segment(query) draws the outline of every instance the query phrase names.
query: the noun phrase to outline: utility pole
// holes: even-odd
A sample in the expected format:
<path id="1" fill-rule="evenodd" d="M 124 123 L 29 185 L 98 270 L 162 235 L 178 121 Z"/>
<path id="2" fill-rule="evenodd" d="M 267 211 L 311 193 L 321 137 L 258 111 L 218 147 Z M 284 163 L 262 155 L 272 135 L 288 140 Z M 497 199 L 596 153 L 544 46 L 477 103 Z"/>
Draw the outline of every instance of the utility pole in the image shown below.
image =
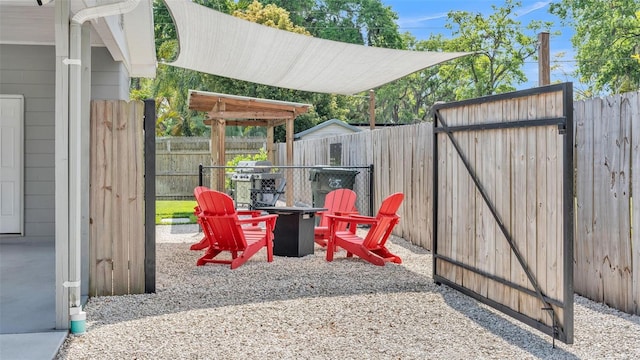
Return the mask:
<path id="1" fill-rule="evenodd" d="M 375 91 L 370 89 L 369 94 L 369 113 L 370 129 L 373 130 L 375 129 Z"/>
<path id="2" fill-rule="evenodd" d="M 544 86 L 550 84 L 550 62 L 549 39 L 549 32 L 542 32 L 538 34 L 538 59 L 539 77 L 538 86 Z"/>

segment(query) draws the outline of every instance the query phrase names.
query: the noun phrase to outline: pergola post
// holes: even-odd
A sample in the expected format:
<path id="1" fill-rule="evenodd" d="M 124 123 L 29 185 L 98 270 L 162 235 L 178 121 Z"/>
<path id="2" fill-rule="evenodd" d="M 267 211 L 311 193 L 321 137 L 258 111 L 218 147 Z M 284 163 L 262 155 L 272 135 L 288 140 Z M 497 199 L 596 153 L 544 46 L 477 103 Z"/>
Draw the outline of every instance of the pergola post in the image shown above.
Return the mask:
<path id="1" fill-rule="evenodd" d="M 218 137 L 218 143 L 217 166 L 224 166 L 226 163 L 225 158 L 226 148 L 225 143 L 226 139 L 225 134 L 225 119 L 216 119 Z M 225 191 L 225 173 L 224 169 L 219 169 L 216 173 L 217 181 L 217 190 L 223 192 Z"/>
<path id="2" fill-rule="evenodd" d="M 274 127 L 273 125 L 269 125 L 268 127 L 267 125 L 266 145 L 267 159 L 273 164 L 275 164 L 274 145 L 273 147 L 274 141 Z"/>
<path id="3" fill-rule="evenodd" d="M 286 124 L 286 166 L 293 166 L 293 151 L 294 129 L 293 118 L 291 119 L 287 119 Z M 286 180 L 286 206 L 293 206 L 293 171 L 287 171 L 285 176 Z"/>

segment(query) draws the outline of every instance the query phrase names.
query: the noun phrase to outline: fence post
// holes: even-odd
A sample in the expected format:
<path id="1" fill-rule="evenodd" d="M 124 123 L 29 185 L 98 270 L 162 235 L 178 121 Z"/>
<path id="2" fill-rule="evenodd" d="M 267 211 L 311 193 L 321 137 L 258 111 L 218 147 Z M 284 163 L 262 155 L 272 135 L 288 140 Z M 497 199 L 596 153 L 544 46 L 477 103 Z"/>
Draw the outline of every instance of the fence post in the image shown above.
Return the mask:
<path id="1" fill-rule="evenodd" d="M 155 100 L 152 99 L 144 101 L 144 146 L 145 202 L 145 258 L 144 263 L 145 289 L 145 293 L 156 293 L 156 257 L 155 216 L 156 209 L 155 205 L 156 193 L 156 148 L 155 127 L 156 123 Z"/>
<path id="2" fill-rule="evenodd" d="M 370 193 L 369 200 L 369 216 L 374 216 L 374 188 L 375 188 L 374 184 L 374 180 L 373 176 L 374 172 L 374 165 L 370 163 L 369 170 L 369 195 Z"/>
<path id="3" fill-rule="evenodd" d="M 203 186 L 203 165 L 201 164 L 199 164 L 198 177 L 199 186 Z"/>

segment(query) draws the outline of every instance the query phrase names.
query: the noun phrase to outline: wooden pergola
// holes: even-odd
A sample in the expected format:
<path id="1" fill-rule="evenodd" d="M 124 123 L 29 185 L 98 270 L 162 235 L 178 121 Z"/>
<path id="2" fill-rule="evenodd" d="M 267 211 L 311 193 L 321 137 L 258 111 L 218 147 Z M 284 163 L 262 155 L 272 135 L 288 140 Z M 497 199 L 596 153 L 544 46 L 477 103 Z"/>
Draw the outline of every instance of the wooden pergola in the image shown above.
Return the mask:
<path id="1" fill-rule="evenodd" d="M 274 151 L 274 127 L 286 124 L 286 165 L 293 165 L 293 150 L 294 128 L 293 122 L 298 115 L 306 113 L 311 105 L 299 103 L 264 99 L 201 91 L 189 90 L 189 110 L 208 112 L 204 124 L 211 126 L 211 159 L 213 165 L 225 166 L 225 129 L 226 125 L 235 126 L 258 126 L 267 127 L 266 149 L 269 161 L 275 164 Z M 293 204 L 293 195 L 292 188 L 293 180 L 291 172 L 286 172 L 287 205 Z M 224 172 L 219 171 L 216 176 L 212 176 L 212 187 L 220 191 L 224 191 Z"/>

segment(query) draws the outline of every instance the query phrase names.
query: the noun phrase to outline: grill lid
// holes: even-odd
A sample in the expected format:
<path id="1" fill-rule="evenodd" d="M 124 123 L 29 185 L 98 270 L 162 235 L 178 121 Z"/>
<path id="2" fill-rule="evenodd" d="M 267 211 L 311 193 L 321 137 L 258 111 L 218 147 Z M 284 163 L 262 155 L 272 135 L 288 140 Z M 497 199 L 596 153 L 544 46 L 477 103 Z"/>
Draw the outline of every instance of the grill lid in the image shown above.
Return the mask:
<path id="1" fill-rule="evenodd" d="M 271 171 L 272 163 L 267 160 L 261 160 L 257 161 L 239 161 L 235 169 L 237 173 L 267 173 Z"/>

